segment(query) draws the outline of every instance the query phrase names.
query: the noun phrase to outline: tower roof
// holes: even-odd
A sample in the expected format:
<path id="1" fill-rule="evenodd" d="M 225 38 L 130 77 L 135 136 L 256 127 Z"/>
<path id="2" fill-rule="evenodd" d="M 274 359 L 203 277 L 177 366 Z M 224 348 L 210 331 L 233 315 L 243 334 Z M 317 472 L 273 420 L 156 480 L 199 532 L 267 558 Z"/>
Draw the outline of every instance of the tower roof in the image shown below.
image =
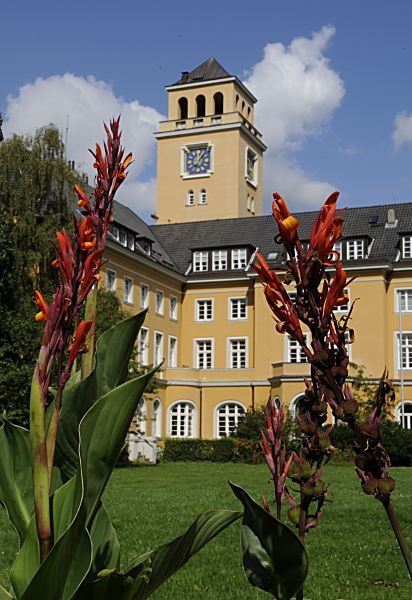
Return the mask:
<path id="1" fill-rule="evenodd" d="M 190 72 L 183 72 L 179 80 L 171 85 L 176 85 L 199 82 L 230 77 L 232 77 L 218 62 L 214 57 L 211 57 L 205 61 Z"/>

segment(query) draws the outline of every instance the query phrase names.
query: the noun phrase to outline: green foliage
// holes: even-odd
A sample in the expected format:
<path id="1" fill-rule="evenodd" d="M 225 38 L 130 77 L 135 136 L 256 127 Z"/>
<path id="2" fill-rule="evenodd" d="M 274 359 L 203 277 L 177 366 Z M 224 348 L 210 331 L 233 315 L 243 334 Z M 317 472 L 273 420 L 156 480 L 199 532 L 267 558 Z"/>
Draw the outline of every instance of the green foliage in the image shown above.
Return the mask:
<path id="1" fill-rule="evenodd" d="M 186 462 L 197 461 L 201 462 L 205 461 L 214 462 L 230 462 L 236 460 L 236 447 L 233 439 L 228 438 L 213 440 L 187 439 L 167 439 L 165 443 L 165 447 L 163 455 L 163 461 L 168 462 L 177 462 L 181 461 Z"/>
<path id="2" fill-rule="evenodd" d="M 237 485 L 230 483 L 232 490 L 244 507 L 241 536 L 241 541 L 243 553 L 243 567 L 247 578 L 252 585 L 271 594 L 278 600 L 290 600 L 302 586 L 308 573 L 308 558 L 304 546 L 297 536 L 285 525 L 274 517 L 254 501 L 248 493 Z"/>

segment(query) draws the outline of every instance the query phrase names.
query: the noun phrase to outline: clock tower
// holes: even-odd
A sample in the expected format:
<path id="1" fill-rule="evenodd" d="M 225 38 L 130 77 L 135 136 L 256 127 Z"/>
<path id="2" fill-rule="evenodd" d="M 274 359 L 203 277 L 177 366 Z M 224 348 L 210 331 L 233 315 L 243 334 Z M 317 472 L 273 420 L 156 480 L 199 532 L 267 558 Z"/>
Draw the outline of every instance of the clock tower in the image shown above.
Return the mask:
<path id="1" fill-rule="evenodd" d="M 237 77 L 229 74 L 213 57 L 190 72 L 183 72 L 181 78 L 175 83 L 166 87 L 168 94 L 168 119 L 160 123 L 159 131 L 155 135 L 158 144 L 157 203 L 158 224 L 238 217 L 251 217 L 262 214 L 262 181 L 263 153 L 266 148 L 262 141 L 261 135 L 254 126 L 254 106 L 256 99 Z"/>

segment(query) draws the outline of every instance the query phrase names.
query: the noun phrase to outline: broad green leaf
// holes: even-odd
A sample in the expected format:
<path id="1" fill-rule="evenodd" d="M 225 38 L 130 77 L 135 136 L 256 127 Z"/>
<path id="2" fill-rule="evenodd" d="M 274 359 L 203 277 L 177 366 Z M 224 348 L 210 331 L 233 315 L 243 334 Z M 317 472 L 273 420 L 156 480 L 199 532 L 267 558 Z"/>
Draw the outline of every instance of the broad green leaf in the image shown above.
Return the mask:
<path id="1" fill-rule="evenodd" d="M 241 541 L 243 553 L 243 565 L 245 573 L 250 583 L 254 586 L 273 595 L 278 600 L 290 600 L 302 586 L 306 578 L 308 569 L 308 560 L 305 548 L 297 536 L 284 524 L 275 518 L 253 500 L 249 494 L 240 487 L 230 482 L 231 488 L 244 507 L 241 535 Z"/>
<path id="2" fill-rule="evenodd" d="M 118 569 L 120 560 L 120 544 L 115 530 L 110 520 L 106 510 L 103 504 L 101 504 L 94 518 L 90 528 L 90 533 L 93 549 L 93 556 L 92 573 L 96 575 L 103 570 Z"/>
<path id="3" fill-rule="evenodd" d="M 14 600 L 14 596 L 13 596 L 8 592 L 0 585 L 0 600 Z"/>
<path id="4" fill-rule="evenodd" d="M 24 428 L 14 425 L 5 419 L 1 424 L 0 431 L 0 500 L 6 508 L 9 518 L 17 533 L 22 545 L 33 511 L 33 491 L 31 466 L 29 432 Z"/>
<path id="5" fill-rule="evenodd" d="M 10 578 L 16 597 L 20 599 L 23 595 L 29 583 L 33 578 L 40 567 L 40 559 L 39 544 L 36 527 L 35 517 L 33 516 L 28 527 L 24 541 L 18 553 L 10 573 Z"/>
<path id="6" fill-rule="evenodd" d="M 125 571 L 125 575 L 138 578 L 142 575 L 142 571 L 147 567 L 147 575 L 141 578 L 129 599 L 138 600 L 143 600 L 147 598 L 165 581 L 182 567 L 195 554 L 217 535 L 243 515 L 236 511 L 220 510 L 202 513 L 183 535 L 151 552 L 144 554 L 131 563 Z M 126 594 L 125 598 L 129 598 Z"/>
<path id="7" fill-rule="evenodd" d="M 112 327 L 100 336 L 96 345 L 96 364 L 97 398 L 101 397 L 125 381 L 128 374 L 128 366 L 138 334 L 146 316 L 146 310 L 122 321 Z"/>
<path id="8" fill-rule="evenodd" d="M 96 580 L 83 584 L 73 599 L 75 600 L 128 600 L 133 598 L 129 596 L 133 583 L 131 579 L 122 573 L 113 570 L 101 574 Z"/>
<path id="9" fill-rule="evenodd" d="M 55 457 L 55 462 L 60 469 L 64 482 L 75 475 L 78 464 L 78 434 L 80 421 L 92 405 L 101 397 L 126 380 L 129 362 L 138 333 L 145 317 L 146 310 L 117 324 L 101 335 L 96 344 L 95 368 L 86 379 L 80 380 L 80 371 L 73 375 L 66 386 L 64 392 L 57 439 Z"/>

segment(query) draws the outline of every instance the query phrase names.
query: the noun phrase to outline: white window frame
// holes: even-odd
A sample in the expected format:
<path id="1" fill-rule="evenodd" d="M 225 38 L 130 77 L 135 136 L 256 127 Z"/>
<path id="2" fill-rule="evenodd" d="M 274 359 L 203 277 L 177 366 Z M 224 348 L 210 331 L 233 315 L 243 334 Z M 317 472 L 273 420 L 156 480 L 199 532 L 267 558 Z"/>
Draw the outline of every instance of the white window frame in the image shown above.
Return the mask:
<path id="1" fill-rule="evenodd" d="M 230 297 L 228 300 L 228 320 L 233 321 L 238 321 L 242 320 L 243 321 L 248 319 L 248 302 L 246 296 L 237 296 L 235 297 Z M 240 316 L 234 316 L 234 311 L 233 309 L 236 304 L 237 306 L 237 311 L 238 315 L 239 315 L 240 311 L 240 307 L 243 303 L 244 309 L 244 316 Z"/>
<path id="2" fill-rule="evenodd" d="M 200 190 L 199 197 L 199 205 L 206 205 L 207 203 L 207 192 L 205 188 L 203 188 Z"/>
<path id="3" fill-rule="evenodd" d="M 245 152 L 245 180 L 255 188 L 259 187 L 258 186 L 258 156 L 256 152 L 250 147 L 246 147 Z M 253 154 L 253 178 L 251 179 L 248 172 L 248 157 L 250 153 L 251 157 Z"/>
<path id="4" fill-rule="evenodd" d="M 405 366 L 401 369 L 401 354 L 400 335 L 399 331 L 394 332 L 395 338 L 395 368 L 398 372 L 403 371 L 412 371 L 412 331 L 407 331 L 403 330 L 402 333 L 402 339 L 408 340 L 410 342 L 405 346 L 409 350 L 406 357 L 410 359 L 407 361 L 407 365 L 409 361 L 409 366 Z"/>
<path id="5" fill-rule="evenodd" d="M 160 331 L 154 329 L 154 334 L 153 355 L 154 359 L 153 364 L 156 366 L 160 364 L 164 358 L 164 333 Z M 157 345 L 157 338 L 159 335 L 160 341 Z"/>
<path id="6" fill-rule="evenodd" d="M 120 229 L 119 230 L 119 242 L 122 246 L 127 247 L 127 234 L 124 230 Z"/>
<path id="7" fill-rule="evenodd" d="M 347 260 L 357 260 L 365 258 L 365 243 L 363 239 L 354 239 L 352 240 L 347 240 L 346 245 L 346 254 Z M 351 253 L 354 256 L 350 256 Z"/>
<path id="8" fill-rule="evenodd" d="M 135 240 L 133 235 L 129 233 L 127 235 L 127 247 L 132 251 L 134 251 L 135 247 Z"/>
<path id="9" fill-rule="evenodd" d="M 194 251 L 193 254 L 193 272 L 203 272 L 208 270 L 208 263 L 209 259 L 208 255 L 208 251 Z"/>
<path id="10" fill-rule="evenodd" d="M 412 236 L 408 235 L 409 236 L 402 236 L 401 241 L 401 254 L 402 258 L 412 258 Z"/>
<path id="11" fill-rule="evenodd" d="M 214 368 L 214 338 L 194 338 L 193 343 L 193 355 L 194 353 L 193 360 L 194 368 L 201 370 L 209 370 Z M 201 355 L 199 345 L 206 342 L 210 342 L 210 366 L 200 366 L 201 362 Z M 202 352 L 204 355 L 205 351 Z"/>
<path id="12" fill-rule="evenodd" d="M 124 279 L 124 301 L 126 304 L 133 305 L 133 301 L 134 289 L 133 280 L 130 276 L 125 276 Z M 130 282 L 130 292 L 128 297 L 127 293 L 127 289 L 126 282 Z"/>
<path id="13" fill-rule="evenodd" d="M 165 295 L 163 290 L 157 289 L 155 291 L 155 313 L 158 315 L 164 315 L 164 307 Z"/>
<path id="14" fill-rule="evenodd" d="M 214 320 L 214 298 L 199 298 L 195 300 L 195 322 L 210 322 Z M 202 319 L 202 312 L 204 317 Z"/>
<path id="15" fill-rule="evenodd" d="M 116 292 L 117 286 L 117 274 L 115 270 L 107 267 L 106 272 L 106 287 L 107 291 Z M 109 273 L 114 275 L 113 284 L 111 287 L 109 284 L 109 280 L 110 276 Z"/>
<path id="16" fill-rule="evenodd" d="M 119 228 L 116 226 L 112 226 L 109 230 L 112 235 L 114 239 L 119 240 Z"/>
<path id="17" fill-rule="evenodd" d="M 218 271 L 227 270 L 228 263 L 227 250 L 213 250 L 212 253 L 212 270 L 214 271 Z"/>
<path id="18" fill-rule="evenodd" d="M 186 205 L 189 206 L 194 206 L 195 204 L 195 196 L 193 188 L 187 191 Z"/>
<path id="19" fill-rule="evenodd" d="M 169 315 L 170 319 L 174 320 L 178 320 L 178 300 L 177 296 L 171 295 L 170 294 L 169 301 Z"/>
<path id="20" fill-rule="evenodd" d="M 168 340 L 168 364 L 169 368 L 176 368 L 177 366 L 177 361 L 178 341 L 178 337 L 169 335 Z M 174 341 L 174 347 L 172 350 L 172 346 Z"/>
<path id="21" fill-rule="evenodd" d="M 167 435 L 171 438 L 195 438 L 197 434 L 197 407 L 191 400 L 178 400 L 169 406 L 167 418 Z M 177 425 L 177 432 L 174 434 L 172 433 L 173 429 L 172 422 L 174 414 L 176 415 Z M 181 421 L 182 418 L 186 420 L 187 418 L 187 422 L 184 422 L 182 428 Z M 183 435 L 181 432 L 183 428 Z"/>
<path id="22" fill-rule="evenodd" d="M 395 410 L 395 416 L 396 420 L 403 428 L 408 429 L 412 429 L 412 412 L 403 412 L 403 408 L 407 406 L 412 406 L 412 402 L 409 400 L 405 400 L 399 403 L 398 404 Z M 404 423 L 402 423 L 402 418 L 403 416 Z M 406 427 L 404 426 L 406 421 Z"/>
<path id="23" fill-rule="evenodd" d="M 140 285 L 140 308 L 145 309 L 149 307 L 149 286 L 146 284 L 141 282 Z M 146 290 L 146 297 L 144 298 L 143 290 Z"/>
<path id="24" fill-rule="evenodd" d="M 344 291 L 347 295 L 348 297 L 348 301 L 346 305 L 336 306 L 333 309 L 335 313 L 346 313 L 349 311 L 350 307 L 350 288 L 345 288 Z"/>
<path id="25" fill-rule="evenodd" d="M 247 248 L 237 248 L 231 250 L 231 270 L 241 270 L 246 268 L 247 264 Z M 240 266 L 235 266 L 237 264 Z"/>
<path id="26" fill-rule="evenodd" d="M 243 416 L 247 413 L 247 409 L 241 402 L 233 400 L 225 400 L 217 405 L 214 410 L 214 439 L 221 439 L 226 437 L 230 437 L 231 432 L 230 429 L 230 425 L 229 421 L 231 416 L 228 410 L 231 406 L 235 406 L 239 409 L 243 411 Z M 226 435 L 220 435 L 220 416 L 219 411 L 224 408 L 226 408 L 225 414 L 223 416 L 225 420 L 225 431 Z M 236 414 L 234 419 L 235 423 L 233 428 L 237 427 L 239 420 L 243 417 L 240 414 Z"/>
<path id="27" fill-rule="evenodd" d="M 285 334 L 285 347 L 286 345 L 285 352 L 286 362 L 293 364 L 303 364 L 308 362 L 307 358 L 302 349 L 298 341 L 290 336 L 289 334 Z M 297 356 L 299 360 L 291 361 L 291 352 L 294 348 L 291 347 L 291 345 L 295 346 L 298 352 Z M 308 333 L 303 333 L 306 340 L 306 345 L 308 342 Z"/>
<path id="28" fill-rule="evenodd" d="M 249 346 L 249 338 L 246 336 L 235 336 L 227 338 L 227 368 L 232 369 L 240 370 L 248 368 Z M 235 342 L 244 342 L 244 350 L 235 349 L 235 350 L 233 346 Z M 244 366 L 237 366 L 236 362 L 242 363 L 241 355 L 244 351 Z M 235 360 L 236 356 L 238 358 Z M 239 354 L 239 356 L 236 355 Z"/>
<path id="29" fill-rule="evenodd" d="M 152 417 L 151 432 L 153 437 L 160 438 L 162 437 L 162 404 L 160 398 L 156 397 L 153 401 L 152 410 Z"/>
<path id="30" fill-rule="evenodd" d="M 139 332 L 138 341 L 138 358 L 141 365 L 145 366 L 149 364 L 149 329 L 145 327 L 141 327 Z"/>
<path id="31" fill-rule="evenodd" d="M 404 313 L 408 313 L 412 312 L 412 287 L 407 288 L 397 288 L 394 290 L 395 298 L 394 304 L 395 308 L 395 313 L 399 314 L 400 312 Z M 405 308 L 400 309 L 400 299 L 402 295 L 406 295 L 405 302 Z M 409 303 L 409 308 L 408 306 Z"/>
<path id="32" fill-rule="evenodd" d="M 136 432 L 146 436 L 147 430 L 147 401 L 145 397 L 141 397 L 138 403 L 136 410 Z M 140 417 L 139 415 L 140 412 Z"/>

